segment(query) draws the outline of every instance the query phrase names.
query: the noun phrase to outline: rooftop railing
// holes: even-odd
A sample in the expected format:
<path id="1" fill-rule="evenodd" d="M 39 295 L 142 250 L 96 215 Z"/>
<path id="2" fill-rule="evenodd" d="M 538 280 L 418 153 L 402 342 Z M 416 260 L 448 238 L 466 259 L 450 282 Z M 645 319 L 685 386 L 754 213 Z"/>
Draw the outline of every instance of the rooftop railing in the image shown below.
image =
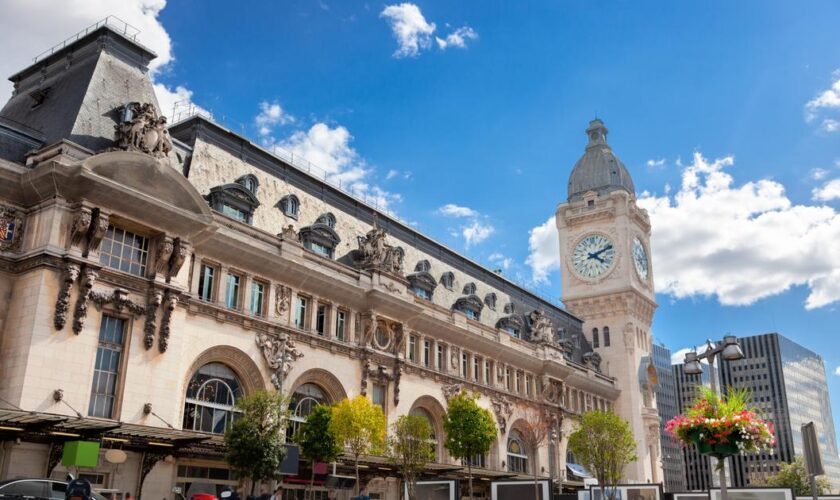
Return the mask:
<path id="1" fill-rule="evenodd" d="M 104 26 L 107 26 L 131 40 L 136 42 L 140 31 L 139 29 L 129 24 L 116 16 L 111 15 L 91 25 L 52 47 L 41 53 L 33 58 L 33 64 L 63 49 L 67 46 L 86 36 L 90 33 Z"/>

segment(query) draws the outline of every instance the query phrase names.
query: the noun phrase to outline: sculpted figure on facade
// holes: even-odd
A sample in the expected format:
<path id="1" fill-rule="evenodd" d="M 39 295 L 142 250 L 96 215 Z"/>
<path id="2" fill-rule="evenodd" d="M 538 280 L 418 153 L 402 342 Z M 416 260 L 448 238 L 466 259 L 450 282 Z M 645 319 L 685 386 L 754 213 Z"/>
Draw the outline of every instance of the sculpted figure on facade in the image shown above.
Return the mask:
<path id="1" fill-rule="evenodd" d="M 159 116 L 154 104 L 133 102 L 127 104 L 121 109 L 119 122 L 115 126 L 115 135 L 116 149 L 142 152 L 158 158 L 165 158 L 172 149 L 172 144 L 167 127 L 167 122 L 165 116 Z"/>
<path id="2" fill-rule="evenodd" d="M 167 236 L 163 236 L 158 240 L 157 247 L 157 252 L 155 264 L 155 270 L 156 274 L 161 275 L 169 269 L 170 265 L 170 259 L 175 249 L 174 240 Z"/>
<path id="3" fill-rule="evenodd" d="M 257 333 L 255 340 L 262 353 L 264 359 L 269 369 L 272 373 L 271 377 L 271 381 L 273 385 L 278 391 L 282 389 L 283 381 L 291 369 L 295 361 L 304 355 L 297 349 L 294 341 L 286 334 L 282 334 L 275 336 L 263 333 Z"/>
<path id="4" fill-rule="evenodd" d="M 291 224 L 283 227 L 280 234 L 278 236 L 285 240 L 296 241 L 298 240 L 298 235 L 294 228 L 295 227 Z"/>
<path id="5" fill-rule="evenodd" d="M 402 248 L 389 245 L 386 242 L 386 234 L 384 230 L 375 225 L 372 229 L 368 231 L 366 235 L 358 237 L 357 261 L 363 269 L 373 269 L 401 275 L 403 270 L 403 264 L 404 252 Z"/>
<path id="6" fill-rule="evenodd" d="M 78 336 L 83 329 L 87 314 L 88 304 L 94 283 L 98 277 L 98 273 L 95 269 L 85 268 L 83 274 L 81 285 L 74 312 L 73 331 Z"/>
<path id="7" fill-rule="evenodd" d="M 164 306 L 160 329 L 158 342 L 159 352 L 164 353 L 168 347 L 168 342 L 171 332 L 171 317 L 179 299 L 179 294 L 171 290 L 167 290 L 162 301 Z"/>
<path id="8" fill-rule="evenodd" d="M 544 401 L 550 404 L 561 406 L 564 406 L 564 387 L 562 382 L 545 376 L 542 382 L 542 394 Z"/>
<path id="9" fill-rule="evenodd" d="M 178 274 L 191 250 L 191 245 L 180 238 L 176 238 L 174 242 L 174 249 L 170 258 L 167 273 L 167 281 Z"/>
<path id="10" fill-rule="evenodd" d="M 81 270 L 78 264 L 68 262 L 65 267 L 62 277 L 62 282 L 56 303 L 54 319 L 54 325 L 57 330 L 61 330 L 65 326 L 70 305 L 70 297 L 73 285 L 78 278 Z"/>
<path id="11" fill-rule="evenodd" d="M 529 314 L 531 322 L 531 341 L 538 343 L 552 343 L 554 340 L 553 326 L 550 320 L 542 310 L 535 310 Z"/>
<path id="12" fill-rule="evenodd" d="M 500 396 L 495 396 L 491 398 L 491 405 L 502 435 L 506 432 L 508 420 L 512 414 L 513 410 L 513 405 L 511 401 L 504 397 Z"/>
<path id="13" fill-rule="evenodd" d="M 279 284 L 275 285 L 275 310 L 277 315 L 282 317 L 288 310 L 290 304 L 291 294 L 291 290 L 289 287 Z"/>
<path id="14" fill-rule="evenodd" d="M 451 383 L 453 384 L 442 385 L 442 391 L 443 395 L 446 401 L 448 401 L 454 396 L 460 393 L 462 389 L 462 385 L 458 383 Z"/>
<path id="15" fill-rule="evenodd" d="M 155 322 L 156 321 L 157 311 L 163 300 L 163 290 L 153 290 L 150 294 L 148 303 L 146 307 L 146 317 L 144 327 L 144 346 L 146 350 L 151 349 L 154 343 L 154 339 L 155 331 L 157 326 Z"/>
<path id="16" fill-rule="evenodd" d="M 92 213 L 90 209 L 84 207 L 79 209 L 75 215 L 71 228 L 70 244 L 71 248 L 76 247 L 83 251 L 85 250 L 83 246 L 92 222 Z"/>

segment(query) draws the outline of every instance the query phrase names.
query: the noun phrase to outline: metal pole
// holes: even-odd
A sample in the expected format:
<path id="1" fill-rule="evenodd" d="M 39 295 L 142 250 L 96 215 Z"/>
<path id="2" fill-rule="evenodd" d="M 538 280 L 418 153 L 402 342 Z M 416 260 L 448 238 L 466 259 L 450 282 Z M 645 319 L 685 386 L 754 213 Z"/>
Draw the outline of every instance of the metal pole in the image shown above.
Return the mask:
<path id="1" fill-rule="evenodd" d="M 818 500 L 817 483 L 816 479 L 816 475 L 813 474 L 809 474 L 811 487 L 812 495 L 813 500 Z"/>
<path id="2" fill-rule="evenodd" d="M 725 458 L 718 458 L 719 476 L 720 484 L 721 500 L 728 500 L 725 467 Z M 715 359 L 717 355 L 716 349 L 718 348 L 714 347 L 709 356 L 710 378 L 712 392 L 717 396 L 718 392 L 715 370 Z M 711 348 L 711 343 L 708 344 Z"/>

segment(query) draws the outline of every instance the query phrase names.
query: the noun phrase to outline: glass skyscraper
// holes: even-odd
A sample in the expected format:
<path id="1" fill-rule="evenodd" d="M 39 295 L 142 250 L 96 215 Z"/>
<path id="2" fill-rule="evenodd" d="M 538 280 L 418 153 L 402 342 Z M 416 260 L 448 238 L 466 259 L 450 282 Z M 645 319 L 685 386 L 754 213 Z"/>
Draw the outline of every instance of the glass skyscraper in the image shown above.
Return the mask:
<path id="1" fill-rule="evenodd" d="M 657 373 L 658 383 L 655 390 L 658 411 L 661 419 L 660 424 L 660 436 L 662 464 L 664 476 L 664 488 L 666 492 L 681 492 L 686 491 L 686 485 L 684 473 L 683 449 L 670 435 L 665 432 L 665 424 L 679 413 L 680 409 L 677 393 L 675 376 L 671 363 L 671 351 L 665 346 L 654 343 L 652 351 L 653 363 Z"/>

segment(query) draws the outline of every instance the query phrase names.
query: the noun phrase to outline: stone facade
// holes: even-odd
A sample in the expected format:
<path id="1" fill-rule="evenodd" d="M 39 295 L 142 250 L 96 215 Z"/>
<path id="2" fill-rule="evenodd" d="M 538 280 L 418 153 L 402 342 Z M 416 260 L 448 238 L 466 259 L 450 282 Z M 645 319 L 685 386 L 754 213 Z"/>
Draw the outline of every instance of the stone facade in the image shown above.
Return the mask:
<path id="1" fill-rule="evenodd" d="M 412 410 L 426 415 L 440 438 L 447 397 L 460 388 L 478 392 L 480 404 L 493 412 L 499 431 L 498 439 L 480 465 L 486 476 L 510 468 L 508 441 L 518 433 L 529 410 L 537 410 L 555 422 L 551 442 L 537 450 L 525 450 L 526 465 L 513 474 L 536 474 L 567 482 L 565 444 L 573 416 L 588 409 L 612 409 L 623 385 L 609 374 L 627 374 L 618 357 L 593 352 L 580 319 L 327 184 L 269 154 L 251 142 L 203 118 L 194 117 L 169 128 L 169 136 L 149 136 L 152 120 L 134 122 L 133 113 L 154 110 L 146 66 L 151 53 L 104 26 L 16 75 L 16 94 L 0 114 L 0 129 L 0 205 L 19 214 L 20 243 L 0 251 L 0 419 L 0 478 L 65 474 L 56 459 L 65 439 L 99 440 L 104 452 L 99 466 L 87 471 L 103 486 L 155 498 L 175 498 L 171 488 L 205 482 L 236 485 L 223 462 L 220 434 L 231 409 L 202 391 L 209 385 L 237 397 L 265 388 L 329 402 L 365 393 L 384 407 L 389 423 Z M 369 490 L 383 498 L 398 498 L 394 473 L 372 467 L 364 479 Z M 23 112 L 23 93 L 46 82 L 54 88 L 31 117 Z M 636 363 L 649 341 L 646 328 L 628 336 L 629 363 Z M 610 319 L 620 331 L 627 302 L 609 302 Z M 117 447 L 128 452 L 124 464 L 105 462 L 104 450 Z M 459 466 L 438 444 L 438 461 L 457 477 Z M 49 136 L 30 132 L 52 113 L 63 118 L 50 126 Z M 97 113 L 70 104 L 95 102 L 98 91 L 109 108 Z M 12 419 L 33 411 L 40 424 L 11 426 Z M 647 313 L 632 324 L 649 325 L 652 305 L 640 300 Z M 298 211 L 293 215 L 280 201 L 294 194 Z M 82 139 L 74 113 L 85 113 Z M 363 245 L 378 234 L 386 235 L 381 245 Z M 20 157 L 24 144 L 39 144 Z M 83 424 L 95 430 L 72 431 Z"/>

